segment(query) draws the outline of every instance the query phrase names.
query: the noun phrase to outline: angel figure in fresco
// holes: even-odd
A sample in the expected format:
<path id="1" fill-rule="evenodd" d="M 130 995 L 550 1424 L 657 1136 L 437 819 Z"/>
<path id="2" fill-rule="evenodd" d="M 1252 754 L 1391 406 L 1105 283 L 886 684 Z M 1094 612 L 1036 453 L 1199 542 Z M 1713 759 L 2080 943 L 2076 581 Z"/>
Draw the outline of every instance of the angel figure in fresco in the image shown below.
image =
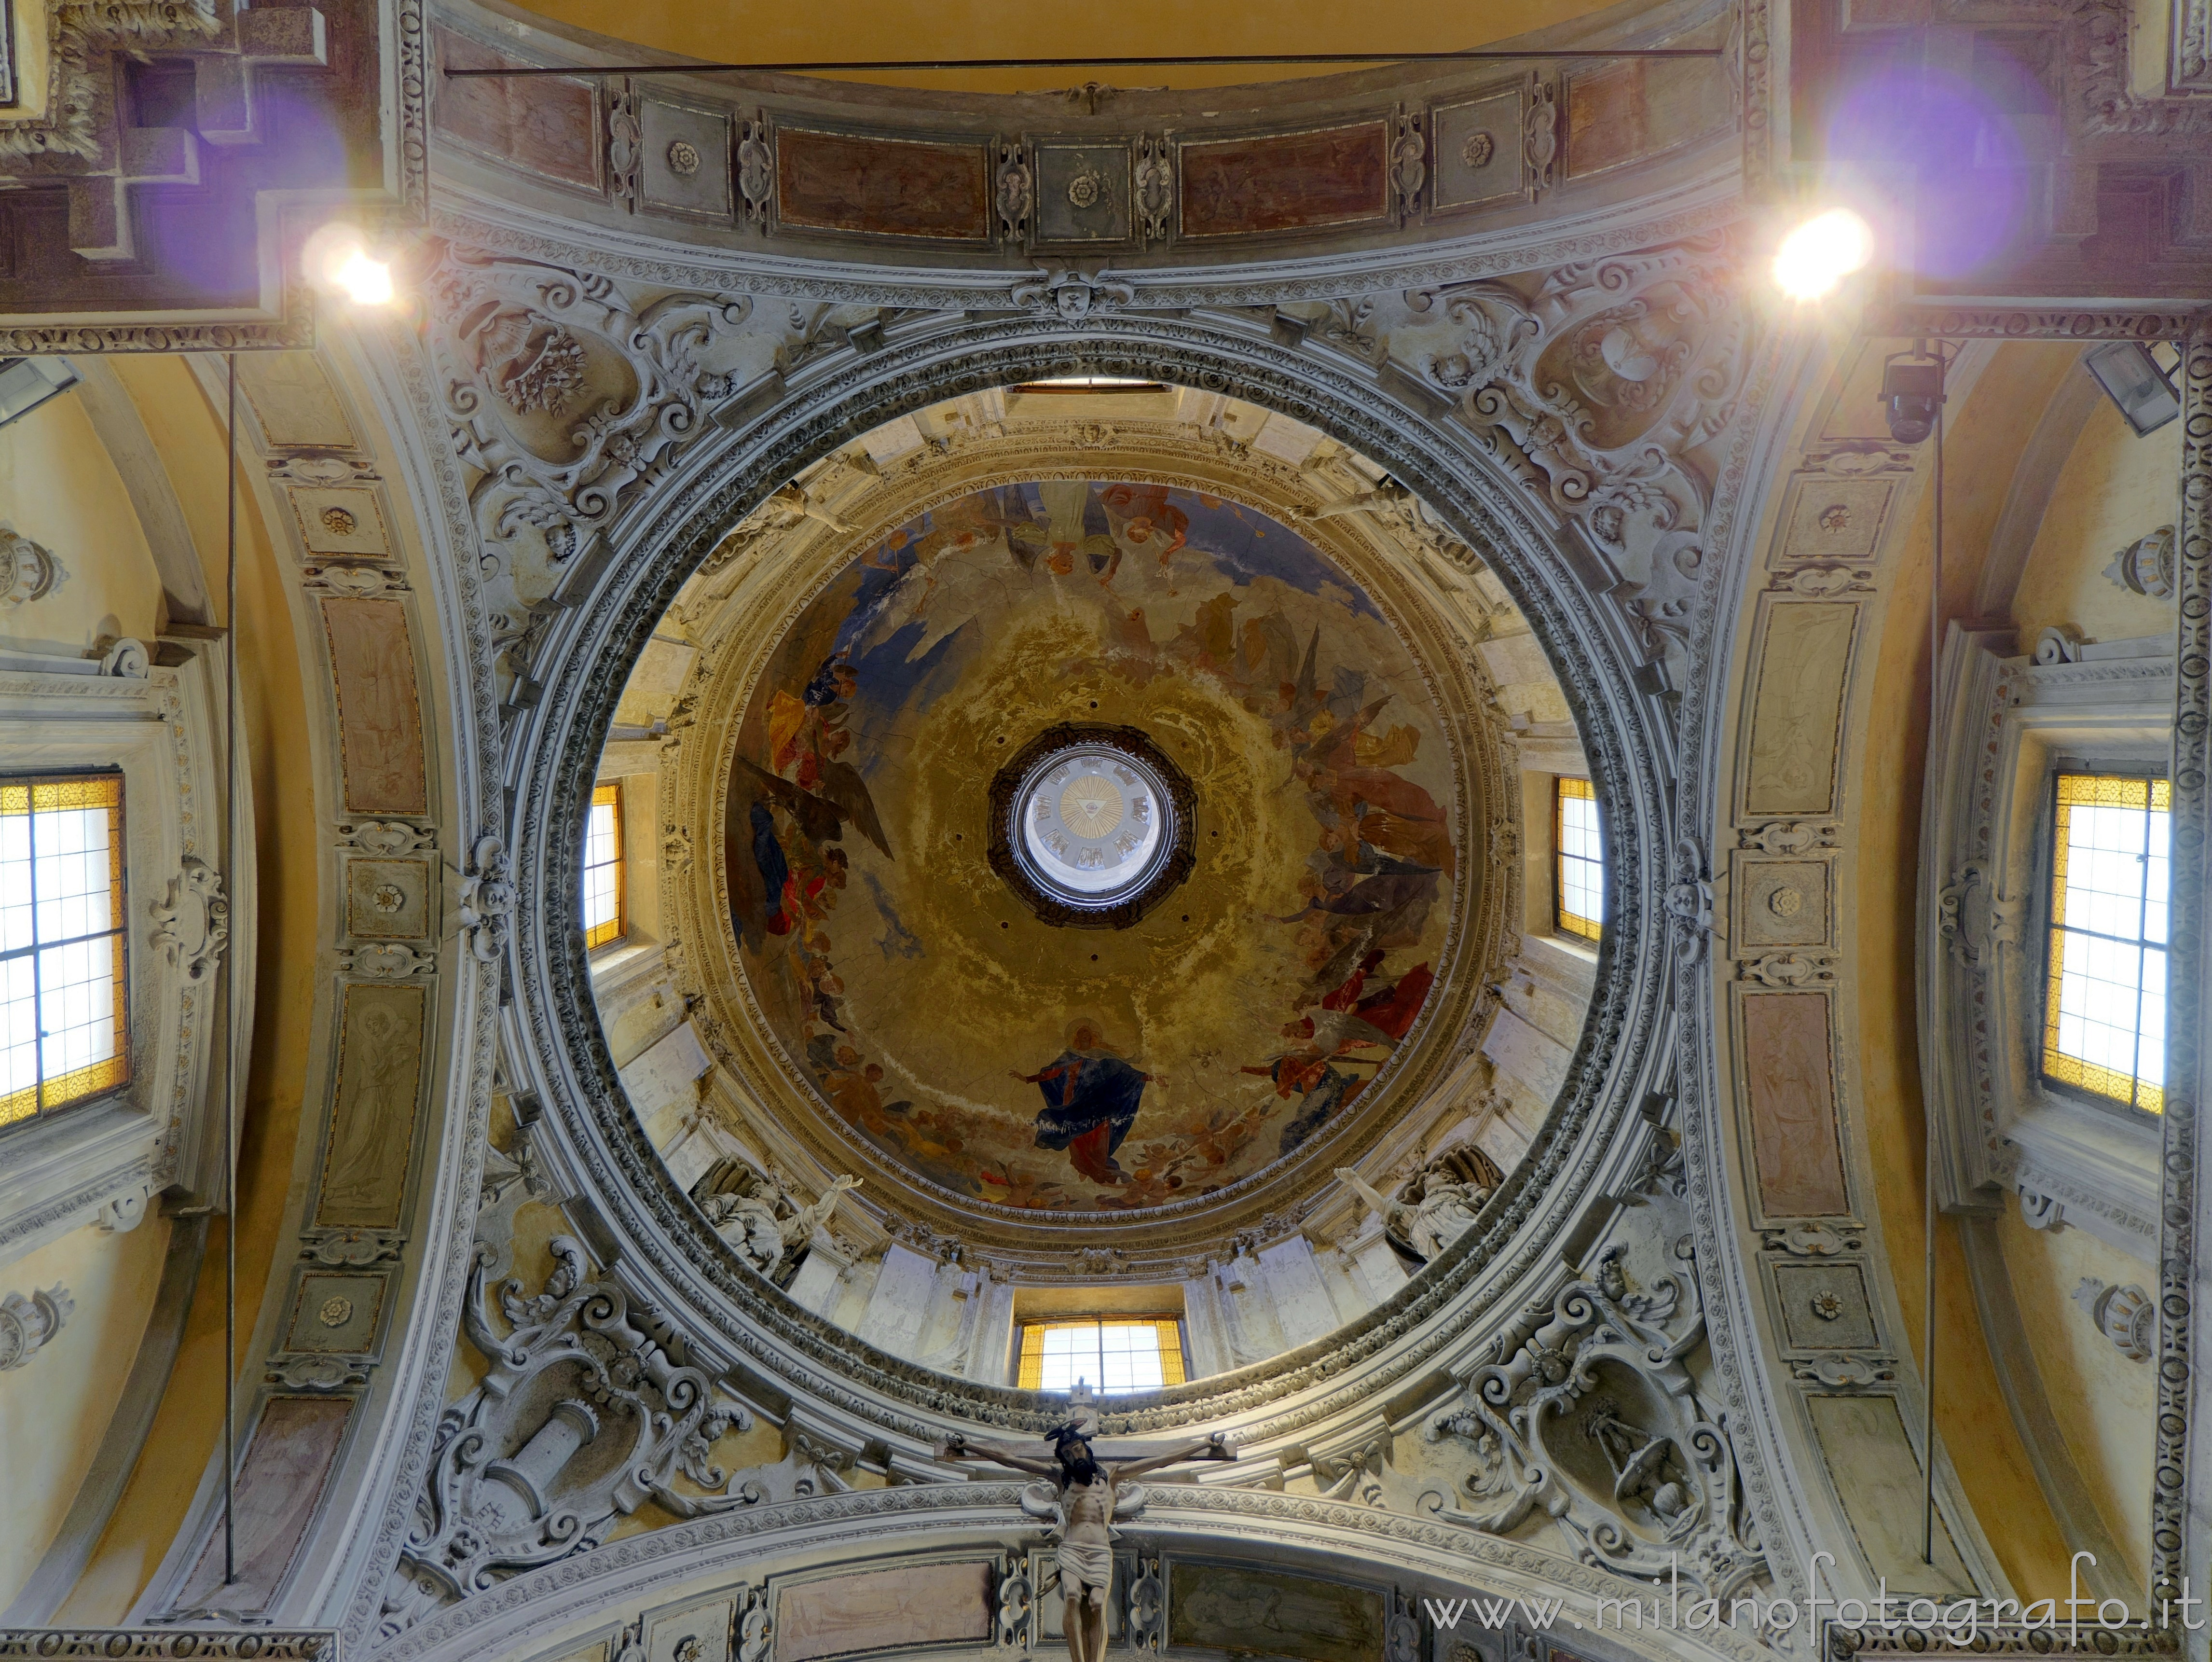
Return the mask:
<path id="1" fill-rule="evenodd" d="M 1156 1080 L 1109 1049 L 1097 1026 L 1080 1020 L 1068 1028 L 1066 1050 L 1037 1073 L 1012 1075 L 1018 1081 L 1038 1085 L 1045 1105 L 1036 1119 L 1036 1146 L 1067 1152 L 1078 1172 L 1098 1184 L 1118 1184 L 1125 1176 L 1113 1157 L 1137 1117 L 1145 1085 Z"/>
<path id="2" fill-rule="evenodd" d="M 937 1456 L 945 1459 L 986 1459 L 1052 1481 L 1050 1492 L 1041 1482 L 1024 1490 L 1023 1511 L 1052 1524 L 1060 1584 L 1066 1603 L 1063 1625 L 1072 1662 L 1103 1662 L 1107 1653 L 1107 1612 L 1112 1580 L 1114 1522 L 1133 1519 L 1144 1505 L 1145 1492 L 1131 1480 L 1167 1466 L 1197 1460 L 1232 1460 L 1237 1458 L 1221 1434 L 1128 1458 L 1100 1458 L 1094 1454 L 1085 1421 L 1060 1425 L 1044 1434 L 1053 1446 L 1049 1453 L 954 1435 L 938 1446 Z"/>

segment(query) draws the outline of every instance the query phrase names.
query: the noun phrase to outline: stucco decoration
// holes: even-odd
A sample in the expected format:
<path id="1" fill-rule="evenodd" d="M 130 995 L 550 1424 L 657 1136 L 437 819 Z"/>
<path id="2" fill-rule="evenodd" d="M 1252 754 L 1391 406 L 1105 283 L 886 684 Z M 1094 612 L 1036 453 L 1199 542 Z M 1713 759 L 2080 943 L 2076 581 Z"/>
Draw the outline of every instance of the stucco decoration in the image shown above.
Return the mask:
<path id="1" fill-rule="evenodd" d="M 1360 584 L 1282 523 L 1239 502 L 1164 484 L 1073 478 L 1000 485 L 943 504 L 869 545 L 829 581 L 777 641 L 737 721 L 723 825 L 730 920 L 750 998 L 784 1054 L 846 1129 L 939 1188 L 1018 1209 L 1120 1210 L 1205 1195 L 1291 1154 L 1365 1092 L 1382 1092 L 1451 953 L 1461 782 L 1436 704 L 1405 639 Z M 1194 862 L 1188 879 L 1127 928 L 1053 928 L 991 867 L 994 774 L 1037 736 L 1067 721 L 1135 730 L 1189 779 Z M 1081 803 L 1075 776 L 1024 809 L 1024 827 L 1103 880 L 1115 861 L 1139 859 L 1171 805 L 1152 787 Z"/>
<path id="2" fill-rule="evenodd" d="M 711 1464 L 710 1446 L 723 1434 L 752 1423 L 745 1409 L 723 1401 L 708 1374 L 678 1361 L 682 1342 L 665 1334 L 658 1340 L 633 1320 L 627 1296 L 613 1282 L 588 1275 L 579 1245 L 562 1236 L 550 1243 L 556 1268 L 535 1296 L 510 1279 L 492 1303 L 485 1274 L 492 1252 L 479 1246 L 462 1316 L 469 1341 L 493 1366 L 481 1385 L 445 1412 L 432 1478 L 416 1501 L 414 1523 L 386 1590 L 381 1633 L 392 1635 L 437 1605 L 480 1592 L 514 1574 L 598 1546 L 611 1525 L 650 1500 L 677 1517 L 697 1517 L 746 1503 L 744 1493 L 714 1493 L 731 1484 L 731 1474 Z M 687 1494 L 672 1487 L 679 1472 L 695 1488 Z"/>
<path id="3" fill-rule="evenodd" d="M 2103 1336 L 2131 1361 L 2148 1361 L 2154 1352 L 2156 1311 L 2147 1291 L 2136 1285 L 2111 1285 L 2092 1278 L 2084 1278 L 2071 1295 Z"/>
<path id="4" fill-rule="evenodd" d="M 42 545 L 9 529 L 0 528 L 0 611 L 12 611 L 23 605 L 46 598 L 59 587 L 68 574 L 57 557 Z"/>
<path id="5" fill-rule="evenodd" d="M 199 983 L 212 975 L 228 941 L 230 906 L 222 891 L 221 873 L 196 856 L 185 856 L 179 873 L 170 880 L 166 896 L 149 909 L 155 926 L 149 941 L 163 951 L 187 983 Z"/>
<path id="6" fill-rule="evenodd" d="M 1552 1516 L 1577 1558 L 1633 1575 L 1656 1578 L 1679 1572 L 1705 1596 L 1724 1600 L 1766 1567 L 1741 1496 L 1733 1446 L 1684 1363 L 1705 1341 L 1705 1319 L 1685 1244 L 1683 1273 L 1656 1275 L 1644 1293 L 1632 1293 L 1616 1248 L 1601 1257 L 1592 1279 L 1575 1281 L 1508 1331 L 1504 1361 L 1477 1368 L 1467 1381 L 1464 1403 L 1431 1418 L 1425 1434 L 1432 1441 L 1449 1435 L 1473 1445 L 1476 1462 L 1445 1514 L 1486 1533 L 1510 1533 L 1539 1510 Z"/>
<path id="7" fill-rule="evenodd" d="M 50 1289 L 33 1291 L 29 1296 L 12 1292 L 0 1299 L 0 1372 L 23 1367 L 58 1332 L 74 1309 L 74 1301 L 64 1288 L 58 1285 Z"/>

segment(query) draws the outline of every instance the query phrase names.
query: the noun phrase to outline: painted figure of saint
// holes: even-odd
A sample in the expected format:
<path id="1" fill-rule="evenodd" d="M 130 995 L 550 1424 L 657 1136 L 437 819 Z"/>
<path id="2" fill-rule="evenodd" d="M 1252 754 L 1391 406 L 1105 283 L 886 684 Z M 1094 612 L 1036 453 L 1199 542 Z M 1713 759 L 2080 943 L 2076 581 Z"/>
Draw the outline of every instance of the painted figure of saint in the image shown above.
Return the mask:
<path id="1" fill-rule="evenodd" d="M 1144 1087 L 1154 1079 L 1107 1048 L 1097 1026 L 1080 1020 L 1068 1028 L 1066 1050 L 1038 1073 L 1013 1075 L 1019 1081 L 1038 1085 L 1045 1105 L 1036 1119 L 1036 1147 L 1067 1152 L 1077 1171 L 1097 1184 L 1118 1184 L 1125 1176 L 1113 1157 L 1137 1117 Z"/>

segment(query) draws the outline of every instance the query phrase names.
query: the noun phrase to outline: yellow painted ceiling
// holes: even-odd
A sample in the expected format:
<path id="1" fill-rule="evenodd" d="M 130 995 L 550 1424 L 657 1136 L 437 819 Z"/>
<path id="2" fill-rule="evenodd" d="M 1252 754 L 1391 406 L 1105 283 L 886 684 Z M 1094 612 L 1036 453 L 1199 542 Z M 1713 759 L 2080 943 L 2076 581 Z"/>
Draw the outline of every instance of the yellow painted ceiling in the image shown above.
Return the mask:
<path id="1" fill-rule="evenodd" d="M 1186 56 L 1379 51 L 1382 63 L 1392 53 L 1471 49 L 1522 35 L 1607 9 L 1589 0 L 1493 0 L 1476 7 L 1446 0 L 1376 0 L 1350 6 L 1339 0 L 1268 0 L 1263 4 L 1205 4 L 1188 0 L 1125 0 L 1111 8 L 1060 0 L 1022 5 L 998 0 L 852 0 L 828 6 L 740 7 L 715 0 L 526 0 L 522 9 L 559 24 L 702 60 L 750 63 L 1080 58 L 1091 52 L 1119 56 Z M 1317 66 L 1207 66 L 849 74 L 838 77 L 910 87 L 1007 93 L 1062 88 L 1093 81 L 1124 87 L 1200 88 L 1342 72 L 1358 64 Z"/>

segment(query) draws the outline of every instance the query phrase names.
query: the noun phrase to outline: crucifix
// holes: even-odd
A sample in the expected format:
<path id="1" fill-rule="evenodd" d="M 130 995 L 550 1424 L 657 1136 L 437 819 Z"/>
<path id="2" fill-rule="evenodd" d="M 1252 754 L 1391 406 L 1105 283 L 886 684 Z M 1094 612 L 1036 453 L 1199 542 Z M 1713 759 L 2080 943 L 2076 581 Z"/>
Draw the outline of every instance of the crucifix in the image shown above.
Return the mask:
<path id="1" fill-rule="evenodd" d="M 1108 1601 L 1111 1584 L 1113 1524 L 1135 1518 L 1144 1504 L 1144 1490 L 1131 1480 L 1170 1465 L 1200 1460 L 1234 1460 L 1237 1457 L 1223 1433 L 1185 1442 L 1133 1444 L 1107 1454 L 1093 1451 L 1097 1417 L 1088 1389 L 1079 1384 L 1070 1403 L 1071 1420 L 1044 1433 L 1044 1447 L 1016 1446 L 953 1435 L 936 1450 L 940 1458 L 988 1460 L 1052 1481 L 1053 1488 L 1033 1484 L 1022 1496 L 1024 1513 L 1050 1521 L 1065 1606 L 1064 1626 L 1071 1662 L 1104 1662 Z"/>

